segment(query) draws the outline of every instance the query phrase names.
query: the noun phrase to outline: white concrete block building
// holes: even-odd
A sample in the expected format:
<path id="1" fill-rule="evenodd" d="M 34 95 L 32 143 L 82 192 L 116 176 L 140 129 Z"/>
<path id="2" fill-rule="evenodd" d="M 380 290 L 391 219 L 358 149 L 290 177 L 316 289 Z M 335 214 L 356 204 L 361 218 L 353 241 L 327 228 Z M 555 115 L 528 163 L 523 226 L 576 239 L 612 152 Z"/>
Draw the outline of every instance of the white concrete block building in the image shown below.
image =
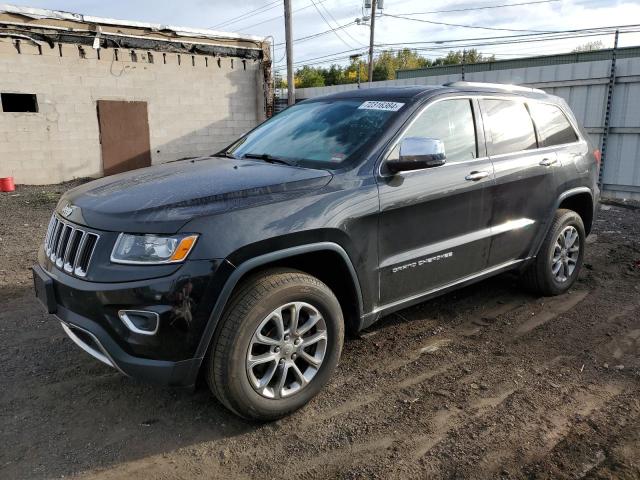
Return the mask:
<path id="1" fill-rule="evenodd" d="M 0 94 L 2 101 L 0 112 L 0 177 L 13 176 L 17 184 L 51 184 L 82 177 L 94 177 L 186 157 L 212 154 L 263 120 L 271 108 L 269 43 L 259 37 L 100 18 L 33 8 L 0 6 Z"/>

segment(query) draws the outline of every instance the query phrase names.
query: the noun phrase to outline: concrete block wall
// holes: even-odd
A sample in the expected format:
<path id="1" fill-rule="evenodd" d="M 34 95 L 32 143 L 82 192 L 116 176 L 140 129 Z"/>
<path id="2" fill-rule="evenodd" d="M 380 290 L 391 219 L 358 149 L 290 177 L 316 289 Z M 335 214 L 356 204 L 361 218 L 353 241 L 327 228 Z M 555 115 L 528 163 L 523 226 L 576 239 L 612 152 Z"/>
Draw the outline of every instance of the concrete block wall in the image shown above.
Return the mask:
<path id="1" fill-rule="evenodd" d="M 21 40 L 18 51 L 14 39 L 0 39 L 0 92 L 37 94 L 38 113 L 22 113 L 0 112 L 0 177 L 11 176 L 20 184 L 51 184 L 82 177 L 103 175 L 96 101 L 102 100 L 147 101 L 152 165 L 184 157 L 211 154 L 225 146 L 264 119 L 261 63 L 257 61 L 196 55 L 155 52 L 134 51 L 120 50 L 106 49 L 96 50 L 71 44 L 56 44 L 52 50 L 46 43 L 39 47 Z"/>

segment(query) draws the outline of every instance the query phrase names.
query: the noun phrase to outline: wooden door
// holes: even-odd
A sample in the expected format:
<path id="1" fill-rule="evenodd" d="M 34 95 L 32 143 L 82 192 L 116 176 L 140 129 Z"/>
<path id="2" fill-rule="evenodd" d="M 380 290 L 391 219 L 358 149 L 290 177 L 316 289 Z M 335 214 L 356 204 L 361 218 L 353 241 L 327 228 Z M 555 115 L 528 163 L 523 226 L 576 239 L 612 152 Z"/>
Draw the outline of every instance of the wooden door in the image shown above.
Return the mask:
<path id="1" fill-rule="evenodd" d="M 138 101 L 119 101 L 99 100 L 97 104 L 104 175 L 110 175 L 151 165 L 151 158 L 147 107 L 147 103 Z"/>

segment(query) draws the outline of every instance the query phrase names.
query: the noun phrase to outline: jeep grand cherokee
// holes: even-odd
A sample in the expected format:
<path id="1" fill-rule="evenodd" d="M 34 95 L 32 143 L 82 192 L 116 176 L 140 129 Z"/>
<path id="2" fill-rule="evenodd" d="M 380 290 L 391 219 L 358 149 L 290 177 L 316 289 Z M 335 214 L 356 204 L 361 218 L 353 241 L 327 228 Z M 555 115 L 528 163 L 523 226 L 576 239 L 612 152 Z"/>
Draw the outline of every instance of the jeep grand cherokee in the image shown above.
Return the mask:
<path id="1" fill-rule="evenodd" d="M 361 331 L 386 314 L 508 270 L 521 272 L 525 284 L 543 295 L 557 295 L 569 289 L 578 276 L 599 193 L 597 182 L 600 157 L 564 101 L 538 90 L 510 86 L 459 82 L 437 87 L 375 88 L 349 91 L 304 101 L 273 117 L 214 156 L 168 163 L 96 180 L 73 189 L 63 195 L 53 215 L 34 270 L 35 291 L 50 313 L 57 315 L 67 335 L 89 354 L 127 375 L 174 386 L 192 386 L 201 374 L 222 403 L 240 416 L 264 420 L 279 418 L 303 406 L 327 383 L 340 357 L 345 330 Z"/>

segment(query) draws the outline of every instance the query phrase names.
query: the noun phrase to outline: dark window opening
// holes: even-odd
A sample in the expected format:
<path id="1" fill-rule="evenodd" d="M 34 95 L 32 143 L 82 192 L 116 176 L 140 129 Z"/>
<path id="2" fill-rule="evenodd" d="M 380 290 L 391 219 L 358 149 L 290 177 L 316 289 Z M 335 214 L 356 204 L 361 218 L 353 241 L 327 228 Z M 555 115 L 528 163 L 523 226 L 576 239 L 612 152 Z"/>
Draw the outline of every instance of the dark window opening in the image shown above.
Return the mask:
<path id="1" fill-rule="evenodd" d="M 491 99 L 482 100 L 485 120 L 485 127 L 488 131 L 492 140 L 489 146 L 490 155 L 508 154 L 537 148 L 537 141 L 532 120 L 524 103 L 516 101 Z"/>
<path id="2" fill-rule="evenodd" d="M 413 137 L 430 138 L 441 140 L 444 144 L 447 162 L 457 162 L 470 160 L 478 157 L 477 150 L 476 133 L 471 101 L 467 99 L 448 99 L 429 105 L 415 120 L 401 138 Z M 389 158 L 395 159 L 399 158 L 400 143 L 398 143 L 391 152 Z"/>
<path id="3" fill-rule="evenodd" d="M 4 93 L 0 94 L 3 112 L 38 112 L 38 107 L 36 94 Z"/>
<path id="4" fill-rule="evenodd" d="M 152 53 L 152 52 L 148 51 L 147 54 L 148 63 L 153 64 L 154 62 L 154 57 Z"/>
<path id="5" fill-rule="evenodd" d="M 540 135 L 543 146 L 552 146 L 572 143 L 578 141 L 578 136 L 562 111 L 554 105 L 531 102 L 529 106 Z"/>

